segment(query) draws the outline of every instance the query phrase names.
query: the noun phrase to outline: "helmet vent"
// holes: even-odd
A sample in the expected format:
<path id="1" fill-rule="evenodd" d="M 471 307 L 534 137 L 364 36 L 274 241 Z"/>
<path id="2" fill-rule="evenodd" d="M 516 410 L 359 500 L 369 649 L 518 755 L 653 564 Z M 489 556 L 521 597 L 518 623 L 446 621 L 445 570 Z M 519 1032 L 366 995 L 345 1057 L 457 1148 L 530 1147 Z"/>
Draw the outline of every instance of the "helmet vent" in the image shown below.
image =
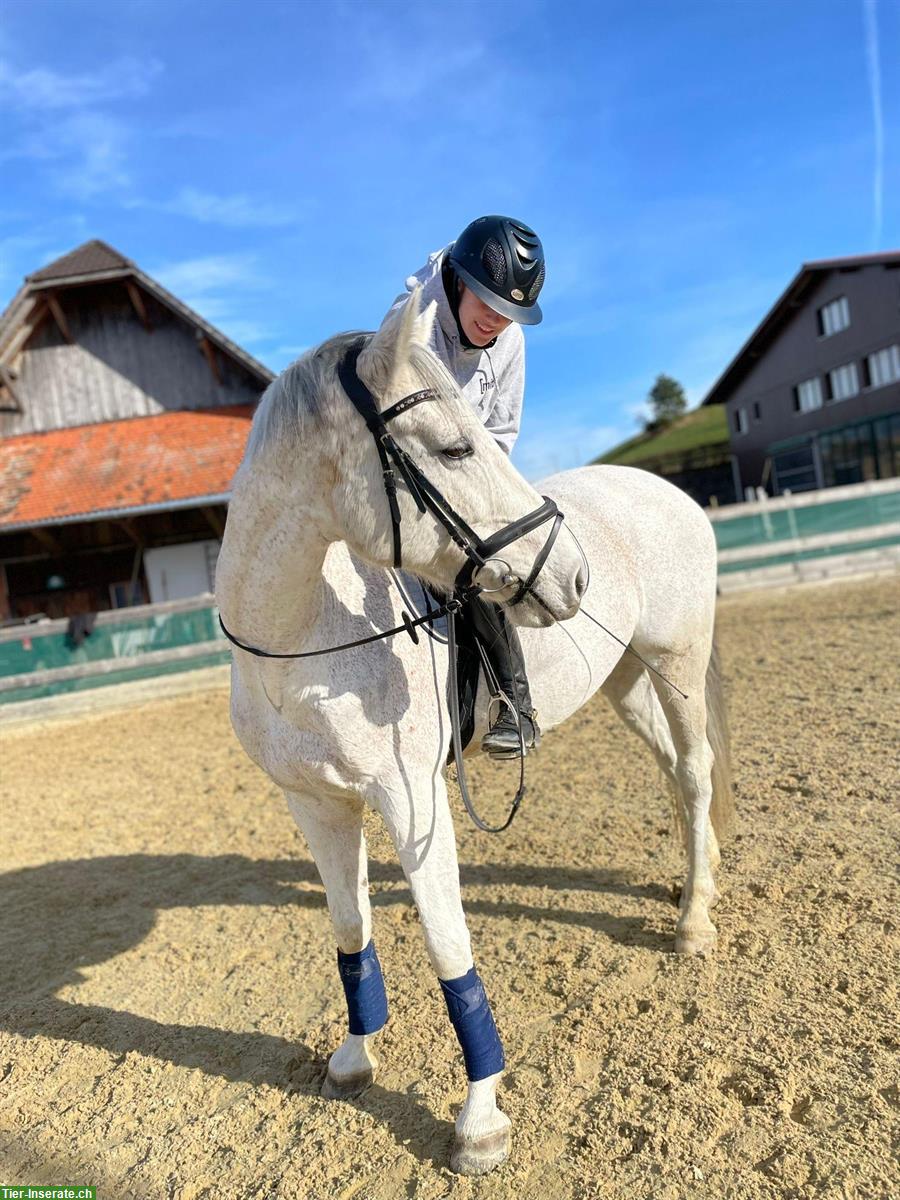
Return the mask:
<path id="1" fill-rule="evenodd" d="M 542 262 L 537 277 L 531 286 L 528 292 L 528 297 L 529 301 L 535 301 L 543 285 L 545 274 L 545 267 Z"/>
<path id="2" fill-rule="evenodd" d="M 505 285 L 507 276 L 507 270 L 506 259 L 501 245 L 496 239 L 492 238 L 486 242 L 482 254 L 482 262 L 494 283 L 501 287 Z"/>

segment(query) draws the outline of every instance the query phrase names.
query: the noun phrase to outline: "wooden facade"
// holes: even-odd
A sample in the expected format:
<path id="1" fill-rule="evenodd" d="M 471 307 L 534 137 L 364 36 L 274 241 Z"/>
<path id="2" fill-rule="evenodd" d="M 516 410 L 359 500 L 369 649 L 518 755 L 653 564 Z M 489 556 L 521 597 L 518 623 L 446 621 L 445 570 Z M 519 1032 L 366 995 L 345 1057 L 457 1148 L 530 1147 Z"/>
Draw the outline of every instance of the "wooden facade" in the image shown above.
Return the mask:
<path id="1" fill-rule="evenodd" d="M 240 459 L 253 407 L 273 374 L 111 247 L 95 240 L 29 276 L 0 319 L 0 622 L 43 615 L 57 617 L 154 600 L 146 559 L 164 547 L 196 545 L 203 562 L 222 535 L 231 476 Z M 105 438 L 81 436 L 83 428 L 102 426 Z M 70 471 L 83 470 L 68 489 L 63 477 L 68 462 Z M 198 418 L 216 413 L 216 422 Z"/>

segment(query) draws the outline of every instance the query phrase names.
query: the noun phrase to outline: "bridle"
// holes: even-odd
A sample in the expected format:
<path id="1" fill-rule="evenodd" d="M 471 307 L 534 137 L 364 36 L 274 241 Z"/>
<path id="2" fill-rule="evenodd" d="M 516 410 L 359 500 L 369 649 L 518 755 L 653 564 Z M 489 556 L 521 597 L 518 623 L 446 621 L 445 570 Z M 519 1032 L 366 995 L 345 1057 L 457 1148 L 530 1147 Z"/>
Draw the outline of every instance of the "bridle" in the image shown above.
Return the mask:
<path id="1" fill-rule="evenodd" d="M 239 648 L 260 658 L 297 659 L 331 653 L 373 642 L 406 630 L 415 644 L 419 640 L 414 627 L 446 615 L 448 620 L 449 698 L 453 749 L 461 795 L 471 819 L 485 832 L 500 832 L 510 826 L 525 793 L 524 766 L 525 751 L 521 720 L 516 712 L 520 747 L 520 782 L 506 821 L 497 827 L 486 824 L 475 811 L 469 794 L 463 765 L 457 685 L 455 616 L 468 601 L 482 592 L 501 591 L 517 582 L 519 586 L 509 604 L 516 605 L 530 592 L 543 608 L 547 607 L 533 591 L 533 586 L 548 557 L 564 519 L 554 500 L 545 496 L 543 505 L 482 539 L 455 510 L 386 429 L 388 422 L 420 403 L 439 399 L 431 388 L 411 393 L 384 411 L 379 411 L 373 395 L 357 374 L 357 360 L 368 339 L 366 335 L 350 345 L 337 369 L 341 385 L 373 436 L 378 451 L 392 525 L 394 568 L 402 567 L 401 515 L 397 497 L 397 473 L 402 477 L 421 514 L 430 510 L 467 558 L 456 578 L 453 593 L 440 607 L 413 621 L 404 609 L 402 626 L 337 646 L 300 653 L 271 653 L 241 642 L 225 626 L 220 614 L 219 623 L 227 639 Z M 524 582 L 508 571 L 499 588 L 489 589 L 477 582 L 477 576 L 490 561 L 506 562 L 496 558 L 497 552 L 552 519 L 552 527 Z"/>
<path id="2" fill-rule="evenodd" d="M 564 518 L 553 499 L 545 496 L 541 506 L 483 540 L 453 508 L 387 430 L 388 422 L 420 403 L 438 399 L 433 389 L 425 389 L 409 395 L 380 413 L 373 395 L 359 377 L 356 368 L 359 355 L 365 343 L 362 339 L 348 349 L 338 368 L 339 379 L 345 391 L 374 437 L 381 462 L 384 485 L 388 500 L 392 524 L 394 568 L 402 567 L 401 516 L 397 499 L 397 484 L 395 469 L 402 477 L 414 499 L 420 514 L 430 510 L 468 560 L 455 579 L 455 591 L 477 588 L 475 593 L 488 590 L 475 582 L 474 576 L 495 558 L 495 553 L 553 518 L 551 530 L 525 581 L 521 583 L 510 603 L 516 605 L 529 593 L 550 552 Z"/>
<path id="3" fill-rule="evenodd" d="M 544 504 L 483 540 L 478 536 L 389 434 L 386 423 L 417 404 L 439 398 L 431 388 L 411 393 L 381 413 L 374 398 L 357 374 L 356 363 L 369 335 L 364 335 L 349 347 L 338 368 L 340 383 L 376 440 L 391 517 L 395 568 L 402 566 L 401 519 L 394 466 L 404 480 L 420 512 L 431 511 L 466 555 L 466 563 L 457 576 L 453 594 L 440 606 L 413 620 L 405 609 L 400 612 L 404 623 L 391 629 L 336 646 L 298 653 L 273 653 L 243 643 L 228 630 L 219 614 L 219 624 L 226 638 L 243 651 L 262 658 L 292 660 L 328 654 L 368 644 L 404 632 L 418 645 L 416 627 L 447 615 L 449 692 L 452 743 L 461 797 L 472 820 L 480 830 L 498 834 L 510 826 L 525 794 L 524 743 L 521 719 L 515 708 L 520 752 L 520 782 L 504 824 L 491 827 L 476 812 L 468 790 L 463 760 L 457 681 L 455 617 L 465 603 L 478 594 L 501 591 L 518 581 L 520 585 L 509 604 L 518 604 L 529 592 L 538 605 L 554 615 L 532 587 L 548 556 L 564 519 L 554 500 L 544 495 Z M 500 588 L 489 589 L 477 583 L 476 576 L 490 561 L 500 561 L 494 553 L 553 518 L 553 526 L 524 583 L 510 572 L 502 579 Z M 687 695 L 631 647 L 581 606 L 580 611 L 685 700 Z M 565 526 L 578 547 L 589 580 L 589 563 L 572 529 Z"/>

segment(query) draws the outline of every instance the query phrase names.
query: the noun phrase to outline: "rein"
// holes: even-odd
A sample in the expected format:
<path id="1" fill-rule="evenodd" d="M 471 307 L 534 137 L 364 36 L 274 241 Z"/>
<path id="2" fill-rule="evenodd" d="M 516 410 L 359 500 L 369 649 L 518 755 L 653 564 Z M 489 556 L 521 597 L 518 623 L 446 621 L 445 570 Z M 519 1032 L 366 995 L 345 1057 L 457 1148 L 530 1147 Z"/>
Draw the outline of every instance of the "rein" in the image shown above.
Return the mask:
<path id="1" fill-rule="evenodd" d="M 520 781 L 505 822 L 497 826 L 488 825 L 477 813 L 469 792 L 464 768 L 459 709 L 455 617 L 467 601 L 484 592 L 520 583 L 509 605 L 518 604 L 528 593 L 549 613 L 548 607 L 532 588 L 551 550 L 564 519 L 555 502 L 545 495 L 543 505 L 483 539 L 469 526 L 387 431 L 387 422 L 420 403 L 438 399 L 434 390 L 424 389 L 408 395 L 384 411 L 379 411 L 374 397 L 357 374 L 356 363 L 366 341 L 364 337 L 350 347 L 339 365 L 338 374 L 342 386 L 372 434 L 378 451 L 392 524 L 394 568 L 402 567 L 401 521 L 395 471 L 401 475 L 421 514 L 430 511 L 465 555 L 467 561 L 456 577 L 453 595 L 438 608 L 414 619 L 402 609 L 403 625 L 350 642 L 312 651 L 289 653 L 269 652 L 242 642 L 226 628 L 220 613 L 219 624 L 226 638 L 236 647 L 256 657 L 283 660 L 294 660 L 338 652 L 378 641 L 406 631 L 415 645 L 419 641 L 416 627 L 446 615 L 448 622 L 448 664 L 451 737 L 460 793 L 469 816 L 480 830 L 499 834 L 511 825 L 525 794 L 525 749 L 521 717 L 515 709 L 520 753 Z M 491 561 L 501 561 L 495 553 L 552 519 L 553 525 L 524 582 L 508 572 L 503 587 L 489 590 L 476 582 L 476 576 Z M 638 657 L 637 653 L 608 630 L 606 632 Z M 589 566 L 579 543 L 579 547 L 589 576 Z"/>

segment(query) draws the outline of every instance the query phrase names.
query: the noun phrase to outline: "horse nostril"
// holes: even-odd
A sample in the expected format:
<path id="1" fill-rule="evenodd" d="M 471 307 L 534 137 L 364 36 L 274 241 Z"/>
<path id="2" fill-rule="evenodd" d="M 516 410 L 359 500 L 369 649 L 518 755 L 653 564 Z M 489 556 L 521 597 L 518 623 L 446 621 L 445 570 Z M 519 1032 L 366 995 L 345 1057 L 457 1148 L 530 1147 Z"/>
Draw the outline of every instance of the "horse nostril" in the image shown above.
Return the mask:
<path id="1" fill-rule="evenodd" d="M 583 565 L 577 573 L 575 581 L 575 588 L 577 596 L 579 600 L 582 598 L 587 586 L 587 577 Z"/>

